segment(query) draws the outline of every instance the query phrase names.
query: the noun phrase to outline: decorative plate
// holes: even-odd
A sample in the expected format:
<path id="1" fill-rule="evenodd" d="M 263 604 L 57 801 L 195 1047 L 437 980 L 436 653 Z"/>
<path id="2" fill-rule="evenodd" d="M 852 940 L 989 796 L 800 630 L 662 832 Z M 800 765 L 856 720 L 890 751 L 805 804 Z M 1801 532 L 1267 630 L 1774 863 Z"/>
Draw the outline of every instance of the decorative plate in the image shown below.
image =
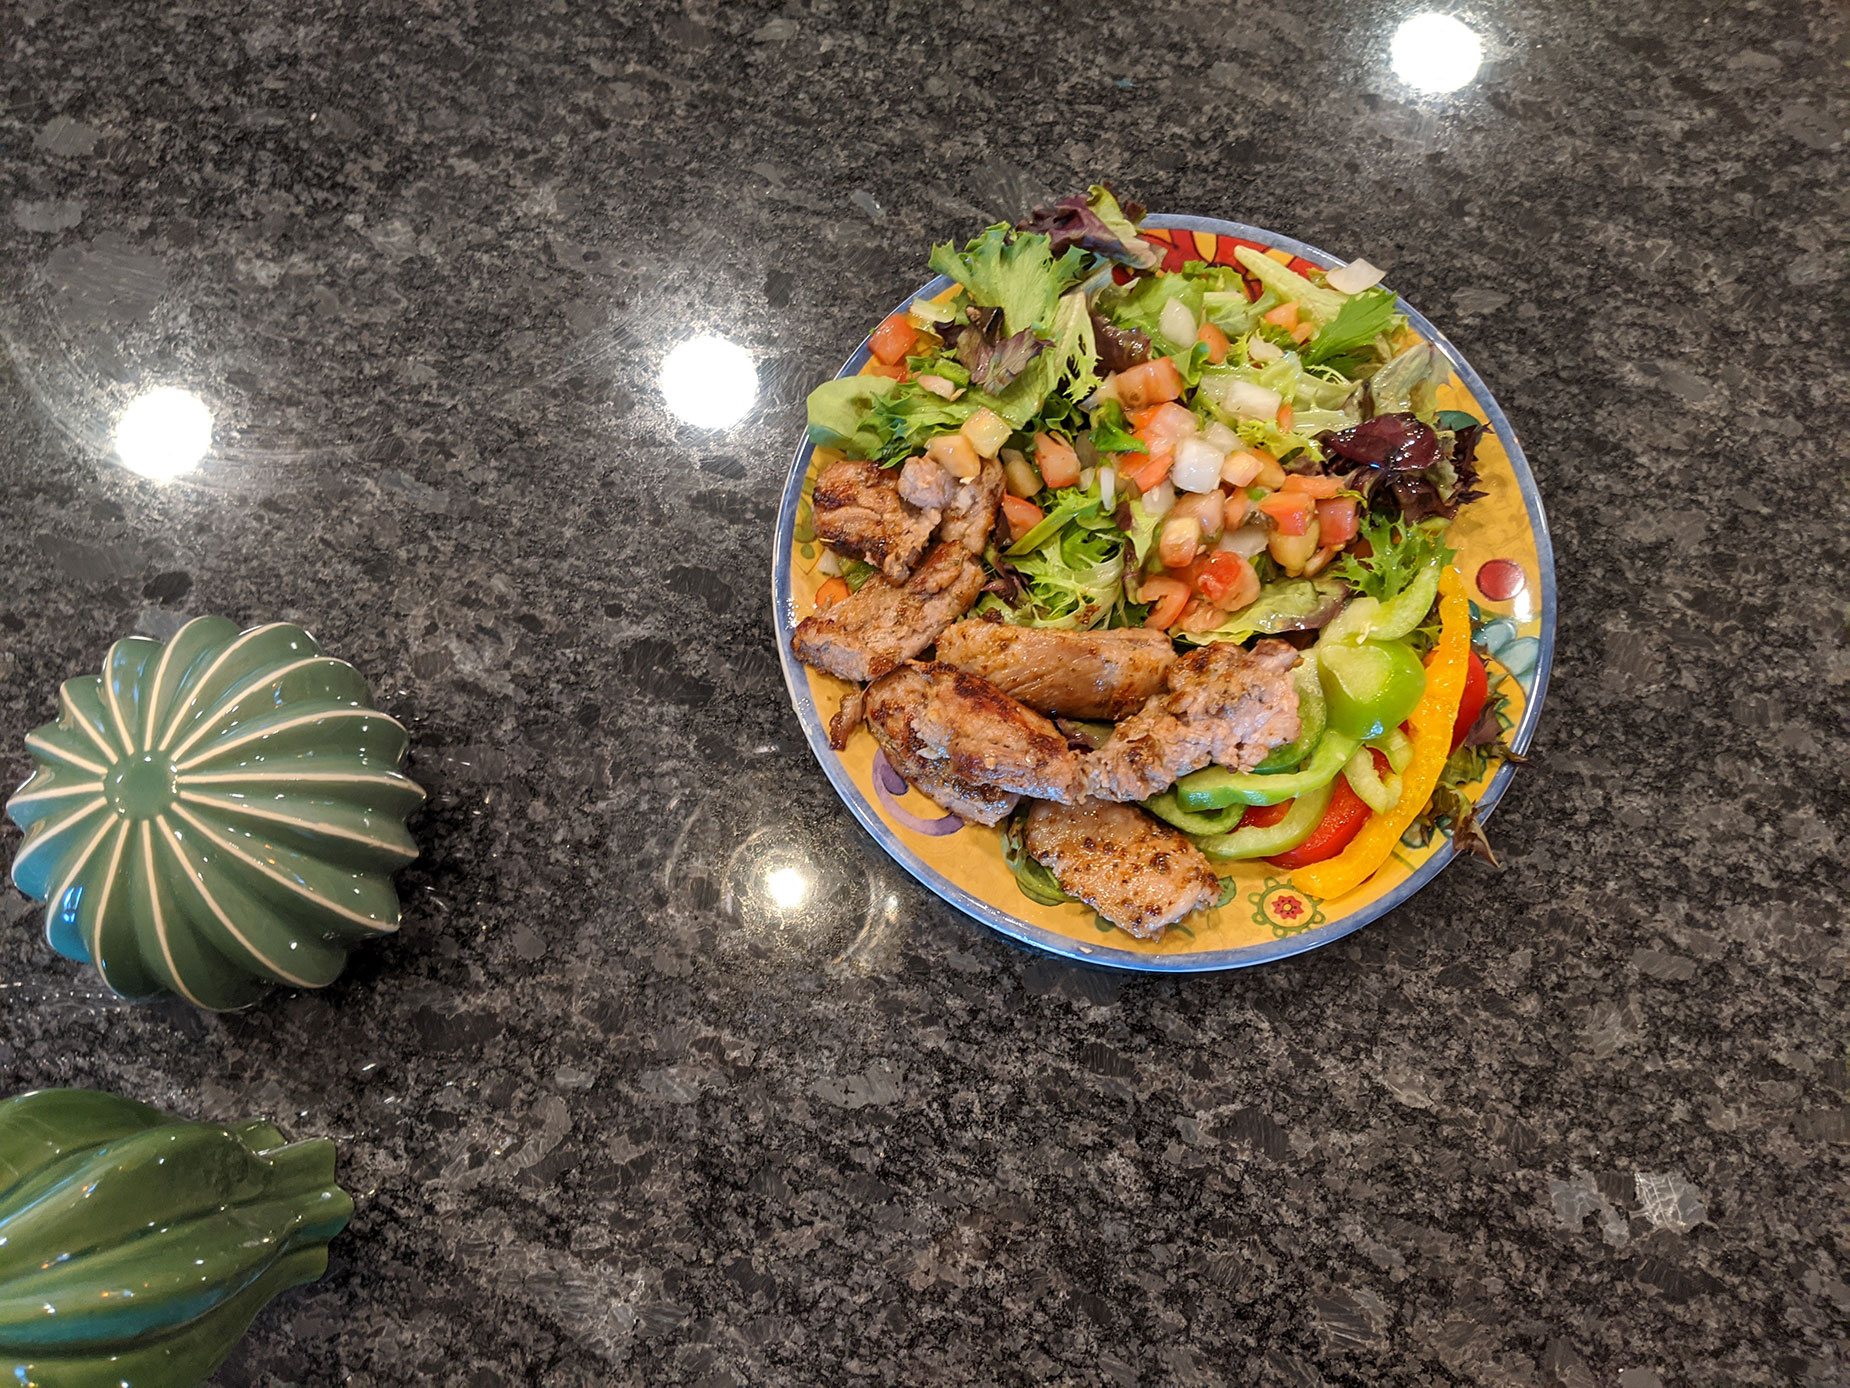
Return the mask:
<path id="1" fill-rule="evenodd" d="M 1221 903 L 1170 928 L 1159 942 L 1140 941 L 1104 923 L 1079 903 L 1045 906 L 1025 897 L 1003 858 L 1000 831 L 965 825 L 909 787 L 880 760 L 872 737 L 858 735 L 839 754 L 828 745 L 827 724 L 850 686 L 798 663 L 789 644 L 795 625 L 814 610 L 814 595 L 825 579 L 809 522 L 809 494 L 816 453 L 806 436 L 796 452 L 780 506 L 773 563 L 774 623 L 785 678 L 808 743 L 843 801 L 886 853 L 938 896 L 1006 936 L 1051 953 L 1098 965 L 1148 972 L 1202 972 L 1271 962 L 1328 944 L 1403 904 L 1454 857 L 1450 837 L 1442 833 L 1416 845 L 1403 840 L 1392 859 L 1359 888 L 1336 900 L 1319 900 L 1294 886 L 1287 872 L 1261 862 L 1216 865 L 1224 884 Z M 1551 664 L 1556 603 L 1553 556 L 1540 497 L 1513 431 L 1479 376 L 1433 325 L 1403 300 L 1397 304 L 1413 331 L 1443 351 L 1455 374 L 1439 392 L 1439 408 L 1471 412 L 1488 425 L 1476 455 L 1485 497 L 1462 509 L 1447 535 L 1472 604 L 1478 643 L 1507 700 L 1508 743 L 1518 754 L 1528 747 L 1537 724 Z M 1344 263 L 1312 246 L 1255 227 L 1210 218 L 1150 215 L 1139 234 L 1174 248 L 1170 259 L 1235 265 L 1233 238 L 1276 247 L 1327 269 Z M 1470 788 L 1481 821 L 1501 798 L 1514 768 L 1505 762 Z M 942 275 L 900 301 L 899 308 L 953 284 Z M 865 340 L 837 375 L 857 374 L 871 356 Z"/>

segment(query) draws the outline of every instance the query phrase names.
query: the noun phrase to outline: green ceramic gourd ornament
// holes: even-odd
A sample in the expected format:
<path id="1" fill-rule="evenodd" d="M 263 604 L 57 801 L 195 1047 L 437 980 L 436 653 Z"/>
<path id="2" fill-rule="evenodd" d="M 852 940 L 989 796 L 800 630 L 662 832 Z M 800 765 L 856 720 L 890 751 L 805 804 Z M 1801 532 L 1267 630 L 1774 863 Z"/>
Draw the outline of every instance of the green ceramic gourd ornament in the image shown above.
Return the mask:
<path id="1" fill-rule="evenodd" d="M 403 821 L 423 800 L 423 791 L 400 771 L 409 740 L 401 724 L 372 707 L 367 683 L 349 664 L 325 656 L 302 628 L 282 622 L 241 631 L 224 617 L 188 621 L 167 643 L 133 636 L 111 646 L 101 677 L 72 678 L 60 688 L 59 718 L 27 736 L 35 770 L 6 806 L 26 834 L 11 871 L 19 890 L 47 903 L 47 939 L 61 955 L 96 965 L 111 990 L 138 999 L 173 992 L 206 1009 L 228 1010 L 252 1003 L 273 985 L 320 987 L 334 980 L 359 940 L 397 930 L 400 908 L 390 875 L 418 854 Z"/>
<path id="2" fill-rule="evenodd" d="M 328 1243 L 351 1219 L 353 1202 L 335 1182 L 335 1149 L 326 1139 L 287 1144 L 275 1127 L 261 1121 L 230 1125 L 184 1121 L 128 1099 L 93 1091 L 44 1089 L 0 1102 L 0 1381 L 41 1388 L 195 1388 L 219 1366 L 266 1302 L 286 1288 L 314 1281 L 328 1266 Z"/>

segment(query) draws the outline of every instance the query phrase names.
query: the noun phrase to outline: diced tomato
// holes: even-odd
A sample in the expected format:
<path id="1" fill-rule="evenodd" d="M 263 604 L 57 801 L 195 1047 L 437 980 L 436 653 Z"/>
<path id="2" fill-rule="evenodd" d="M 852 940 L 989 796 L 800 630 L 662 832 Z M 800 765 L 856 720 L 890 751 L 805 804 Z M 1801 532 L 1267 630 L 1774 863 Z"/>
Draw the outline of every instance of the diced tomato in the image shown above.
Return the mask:
<path id="1" fill-rule="evenodd" d="M 1246 808 L 1237 827 L 1269 827 L 1283 820 L 1296 801 L 1289 799 L 1273 805 L 1262 806 L 1254 805 Z"/>
<path id="2" fill-rule="evenodd" d="M 1118 372 L 1116 379 L 1118 397 L 1126 409 L 1137 409 L 1178 399 L 1183 393 L 1184 383 L 1176 364 L 1169 357 L 1159 357 Z"/>
<path id="3" fill-rule="evenodd" d="M 1208 346 L 1208 361 L 1213 364 L 1220 364 L 1224 362 L 1231 346 L 1230 341 L 1225 333 L 1211 322 L 1203 322 L 1198 331 L 1198 340 Z"/>
<path id="4" fill-rule="evenodd" d="M 1198 431 L 1199 425 L 1193 413 L 1181 404 L 1171 401 L 1136 410 L 1127 415 L 1136 436 L 1147 445 L 1160 444 L 1171 447 L 1182 438 L 1191 437 Z"/>
<path id="5" fill-rule="evenodd" d="M 1217 551 L 1195 568 L 1193 580 L 1195 589 L 1222 611 L 1237 611 L 1258 597 L 1261 584 L 1256 571 L 1248 560 L 1230 551 Z"/>
<path id="6" fill-rule="evenodd" d="M 1290 433 L 1294 424 L 1295 414 L 1292 404 L 1288 401 L 1280 404 L 1276 413 L 1276 423 L 1278 430 L 1282 433 Z"/>
<path id="7" fill-rule="evenodd" d="M 1045 518 L 1045 512 L 1031 501 L 1005 493 L 1000 501 L 1012 541 L 1018 541 Z"/>
<path id="8" fill-rule="evenodd" d="M 1143 579 L 1139 592 L 1139 602 L 1153 604 L 1145 622 L 1145 628 L 1168 630 L 1176 621 L 1192 595 L 1186 584 L 1172 577 L 1158 576 Z"/>
<path id="9" fill-rule="evenodd" d="M 1268 494 L 1258 502 L 1259 509 L 1272 518 L 1279 533 L 1290 536 L 1301 536 L 1307 534 L 1314 512 L 1314 503 L 1312 498 L 1302 493 L 1279 491 Z"/>
<path id="10" fill-rule="evenodd" d="M 852 591 L 846 580 L 838 575 L 831 578 L 817 590 L 815 601 L 818 610 L 829 607 L 849 596 Z"/>
<path id="11" fill-rule="evenodd" d="M 1079 457 L 1071 445 L 1046 433 L 1037 433 L 1034 439 L 1035 460 L 1046 486 L 1056 488 L 1075 486 L 1079 483 L 1081 470 Z"/>
<path id="12" fill-rule="evenodd" d="M 1316 508 L 1321 544 L 1326 547 L 1339 547 L 1355 537 L 1358 527 L 1358 505 L 1354 498 L 1319 499 Z"/>
<path id="13" fill-rule="evenodd" d="M 1488 691 L 1486 670 L 1476 651 L 1472 650 L 1469 656 L 1465 685 L 1461 697 L 1451 745 L 1452 750 L 1457 750 L 1479 717 L 1486 701 Z"/>
<path id="14" fill-rule="evenodd" d="M 1173 451 L 1167 450 L 1159 453 L 1153 450 L 1150 457 L 1139 465 L 1130 477 L 1140 494 L 1146 493 L 1162 483 L 1168 475 L 1173 463 Z M 1141 455 L 1125 455 L 1127 459 L 1135 459 Z"/>
<path id="15" fill-rule="evenodd" d="M 910 353 L 920 334 L 903 312 L 893 314 L 884 320 L 871 336 L 869 346 L 874 357 L 884 364 L 890 366 L 902 363 Z"/>
<path id="16" fill-rule="evenodd" d="M 1250 500 L 1244 489 L 1237 489 L 1228 495 L 1224 504 L 1223 519 L 1224 529 L 1230 531 L 1240 526 L 1246 517 L 1250 504 Z"/>
<path id="17" fill-rule="evenodd" d="M 1343 479 L 1326 476 L 1293 474 L 1288 476 L 1281 490 L 1286 493 L 1300 493 L 1319 499 L 1334 497 L 1343 489 Z"/>
<path id="18" fill-rule="evenodd" d="M 1372 813 L 1350 786 L 1346 778 L 1339 775 L 1334 784 L 1334 792 L 1322 819 L 1309 837 L 1297 847 L 1267 860 L 1276 866 L 1288 869 L 1304 866 L 1335 856 L 1353 840 Z M 1371 749 L 1378 774 L 1388 771 L 1387 759 L 1380 751 Z"/>
<path id="19" fill-rule="evenodd" d="M 1288 331 L 1297 327 L 1300 321 L 1300 307 L 1294 300 L 1281 304 L 1268 311 L 1263 317 L 1263 321 L 1270 325 L 1282 328 Z"/>
<path id="20" fill-rule="evenodd" d="M 862 369 L 861 374 L 888 377 L 895 380 L 904 381 L 909 378 L 909 373 L 904 363 L 888 364 L 875 360 L 869 360 Z"/>

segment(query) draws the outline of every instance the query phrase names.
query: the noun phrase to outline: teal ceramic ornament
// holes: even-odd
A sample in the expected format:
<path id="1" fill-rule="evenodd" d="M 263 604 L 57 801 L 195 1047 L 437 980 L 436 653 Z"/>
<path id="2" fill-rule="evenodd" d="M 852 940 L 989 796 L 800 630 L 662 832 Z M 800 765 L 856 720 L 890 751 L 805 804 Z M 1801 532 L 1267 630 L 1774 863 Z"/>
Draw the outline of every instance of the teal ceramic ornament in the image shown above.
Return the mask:
<path id="1" fill-rule="evenodd" d="M 6 806 L 26 834 L 11 871 L 19 890 L 47 903 L 47 940 L 61 955 L 95 964 L 111 990 L 135 999 L 173 992 L 206 1009 L 247 1006 L 273 985 L 320 987 L 335 979 L 358 941 L 397 929 L 400 909 L 390 874 L 417 856 L 403 819 L 423 801 L 423 791 L 400 771 L 408 745 L 404 727 L 371 706 L 368 685 L 349 664 L 325 656 L 302 628 L 281 622 L 242 631 L 221 617 L 189 621 L 166 643 L 133 636 L 112 645 L 101 677 L 74 678 L 61 686 L 58 721 L 33 730 L 26 741 L 36 769 Z"/>
<path id="2" fill-rule="evenodd" d="M 0 1102 L 0 1382 L 42 1388 L 196 1388 L 220 1365 L 260 1309 L 283 1289 L 317 1280 L 328 1266 L 327 1242 L 348 1224 L 354 1204 L 335 1182 L 335 1149 L 327 1139 L 287 1144 L 274 1126 L 260 1121 L 228 1126 L 181 1120 L 127 1099 L 94 1091 L 45 1089 Z"/>

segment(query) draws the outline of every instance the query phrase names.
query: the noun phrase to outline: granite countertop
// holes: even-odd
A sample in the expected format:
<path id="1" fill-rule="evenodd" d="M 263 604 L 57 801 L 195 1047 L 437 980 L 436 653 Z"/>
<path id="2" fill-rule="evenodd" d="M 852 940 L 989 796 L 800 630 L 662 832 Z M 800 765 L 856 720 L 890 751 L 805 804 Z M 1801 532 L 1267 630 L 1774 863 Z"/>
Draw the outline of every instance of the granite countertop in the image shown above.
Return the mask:
<path id="1" fill-rule="evenodd" d="M 399 936 L 363 950 L 335 986 L 222 1017 L 121 1002 L 45 946 L 35 904 L 0 895 L 0 1073 L 6 1087 L 103 1086 L 197 1117 L 276 1116 L 293 1136 L 331 1135 L 359 1210 L 325 1280 L 272 1303 L 215 1381 L 221 1385 L 1468 1384 L 1646 1387 L 1850 1383 L 1845 877 L 1850 507 L 1842 484 L 1848 23 L 1835 6 L 1483 2 L 1460 12 L 1485 44 L 1476 78 L 1446 96 L 1412 91 L 1388 60 L 1400 5 L 590 4 L 13 1 L 0 37 L 0 561 L 0 780 L 24 778 L 23 736 L 114 639 L 204 614 L 299 621 L 360 669 L 413 735 L 412 774 L 430 789 Z M 1153 981 L 1030 955 L 938 903 L 879 853 L 831 793 L 791 714 L 770 635 L 770 530 L 806 391 L 914 284 L 928 246 L 1102 177 L 1161 209 L 1239 218 L 1376 261 L 1479 367 L 1525 443 L 1555 530 L 1561 615 L 1554 681 L 1534 756 L 1491 822 L 1504 870 L 1461 864 L 1393 915 L 1319 953 L 1237 975 Z M 711 331 L 744 345 L 761 374 L 757 407 L 733 428 L 693 428 L 666 410 L 657 374 L 671 345 Z M 124 406 L 156 386 L 193 392 L 216 419 L 205 463 L 165 485 L 118 467 L 110 439 Z M 810 894 L 785 910 L 761 890 L 769 863 L 806 864 Z"/>

